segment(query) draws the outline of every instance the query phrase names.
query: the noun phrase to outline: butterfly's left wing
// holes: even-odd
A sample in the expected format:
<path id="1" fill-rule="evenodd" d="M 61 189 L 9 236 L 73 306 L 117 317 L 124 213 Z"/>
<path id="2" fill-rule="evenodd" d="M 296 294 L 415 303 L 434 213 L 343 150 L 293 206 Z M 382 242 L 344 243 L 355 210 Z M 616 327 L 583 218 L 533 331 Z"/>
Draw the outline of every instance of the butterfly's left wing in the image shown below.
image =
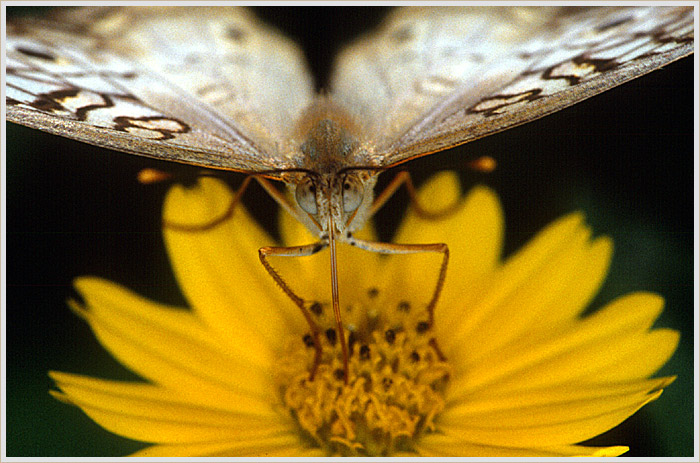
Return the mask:
<path id="1" fill-rule="evenodd" d="M 433 152 L 455 146 L 539 118 L 658 68 L 693 52 L 693 7 L 574 8 L 432 7 L 400 9 L 390 16 L 380 31 L 347 48 L 338 58 L 332 81 L 332 95 L 366 125 L 371 165 L 390 166 Z"/>
<path id="2" fill-rule="evenodd" d="M 261 172 L 293 166 L 293 161 L 279 145 L 293 129 L 293 122 L 314 97 L 314 87 L 300 49 L 288 39 L 259 21 L 248 9 L 231 7 L 112 7 L 58 8 L 46 19 L 19 18 L 8 22 L 6 42 L 6 98 L 7 120 L 85 142 L 134 154 L 222 169 Z"/>

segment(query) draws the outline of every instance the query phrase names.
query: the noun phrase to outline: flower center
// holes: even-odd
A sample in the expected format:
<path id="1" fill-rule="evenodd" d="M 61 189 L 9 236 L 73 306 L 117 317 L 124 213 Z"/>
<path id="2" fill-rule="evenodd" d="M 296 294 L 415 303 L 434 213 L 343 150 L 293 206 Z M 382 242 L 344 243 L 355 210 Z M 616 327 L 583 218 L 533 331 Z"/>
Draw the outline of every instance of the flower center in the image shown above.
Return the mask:
<path id="1" fill-rule="evenodd" d="M 384 456 L 411 449 L 411 443 L 424 432 L 434 430 L 434 418 L 444 407 L 443 395 L 452 371 L 440 350 L 424 309 L 414 308 L 406 300 L 389 307 L 379 307 L 375 304 L 360 304 L 344 309 L 343 318 L 349 353 L 348 384 L 344 380 L 342 351 L 329 304 L 314 303 L 310 308 L 320 328 L 322 356 L 312 381 L 309 377 L 314 365 L 315 344 L 310 332 L 291 340 L 285 356 L 278 361 L 278 381 L 284 405 L 288 408 L 306 435 L 331 454 L 350 456 L 355 455 Z M 376 299 L 376 289 L 369 289 L 369 300 Z"/>

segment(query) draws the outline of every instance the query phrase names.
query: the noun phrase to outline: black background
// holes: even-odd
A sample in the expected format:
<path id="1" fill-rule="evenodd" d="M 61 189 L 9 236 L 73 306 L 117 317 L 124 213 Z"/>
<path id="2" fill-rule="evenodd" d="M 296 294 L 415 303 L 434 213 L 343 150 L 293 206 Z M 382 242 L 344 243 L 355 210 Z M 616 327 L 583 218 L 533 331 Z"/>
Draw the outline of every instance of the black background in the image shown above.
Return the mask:
<path id="1" fill-rule="evenodd" d="M 583 210 L 595 233 L 612 236 L 616 249 L 608 280 L 591 307 L 596 308 L 618 296 L 637 289 L 658 292 L 666 298 L 666 309 L 657 325 L 682 330 L 681 347 L 660 373 L 680 375 L 657 402 L 650 404 L 620 426 L 591 442 L 595 445 L 630 445 L 630 456 L 692 456 L 693 427 L 693 227 L 694 195 L 693 106 L 694 100 L 692 57 L 540 120 L 454 149 L 415 161 L 407 166 L 419 181 L 440 169 L 461 169 L 465 190 L 477 183 L 487 184 L 500 194 L 506 217 L 506 255 L 512 253 L 552 220 L 574 210 Z M 7 456 L 63 456 L 122 455 L 141 447 L 102 430 L 76 409 L 50 398 L 48 370 L 68 371 L 109 378 L 133 378 L 98 345 L 86 325 L 69 311 L 64 301 L 74 295 L 71 280 L 82 275 L 97 275 L 116 282 L 159 301 L 184 304 L 169 267 L 160 234 L 160 210 L 167 185 L 142 186 L 136 182 L 136 172 L 145 167 L 171 169 L 173 165 L 104 150 L 7 123 L 7 310 Z M 340 45 L 379 23 L 387 8 L 257 8 L 259 14 L 302 45 L 321 84 Z M 401 191 L 376 218 L 384 238 L 390 238 L 407 198 Z M 244 201 L 269 227 L 274 228 L 271 211 L 277 206 L 255 187 Z M 498 169 L 487 176 L 464 170 L 464 160 L 488 154 L 498 160 Z M 242 178 L 232 174 L 230 181 L 235 186 Z"/>

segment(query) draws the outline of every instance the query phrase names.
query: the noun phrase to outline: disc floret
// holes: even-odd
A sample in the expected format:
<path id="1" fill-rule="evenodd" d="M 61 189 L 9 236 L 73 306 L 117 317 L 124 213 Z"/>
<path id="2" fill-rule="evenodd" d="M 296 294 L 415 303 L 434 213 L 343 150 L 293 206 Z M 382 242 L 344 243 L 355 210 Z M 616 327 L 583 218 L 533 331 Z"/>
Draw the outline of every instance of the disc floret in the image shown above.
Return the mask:
<path id="1" fill-rule="evenodd" d="M 350 326 L 346 333 L 346 340 L 349 347 L 349 377 L 346 385 L 344 375 L 342 353 L 336 330 L 328 323 L 319 336 L 323 353 L 312 380 L 310 374 L 314 367 L 314 345 L 312 337 L 308 333 L 289 342 L 288 355 L 280 360 L 278 381 L 283 402 L 308 437 L 331 454 L 381 456 L 411 449 L 411 443 L 423 433 L 434 429 L 434 418 L 444 407 L 444 393 L 451 374 L 450 366 L 440 351 L 432 329 L 425 321 L 427 311 L 416 310 L 411 312 L 409 302 L 403 301 L 388 311 L 371 311 L 358 307 L 348 312 L 369 314 L 355 326 Z M 322 322 L 325 311 L 318 311 Z"/>

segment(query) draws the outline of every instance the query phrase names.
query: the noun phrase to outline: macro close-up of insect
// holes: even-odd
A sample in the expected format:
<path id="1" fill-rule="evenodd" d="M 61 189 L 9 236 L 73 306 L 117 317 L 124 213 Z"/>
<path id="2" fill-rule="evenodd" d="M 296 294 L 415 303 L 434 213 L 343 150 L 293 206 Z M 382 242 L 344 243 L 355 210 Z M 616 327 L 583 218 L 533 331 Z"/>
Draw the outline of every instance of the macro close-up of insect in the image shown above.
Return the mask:
<path id="1" fill-rule="evenodd" d="M 393 242 L 391 232 L 405 207 L 427 222 L 449 217 L 458 205 L 438 206 L 421 200 L 418 191 L 429 175 L 440 170 L 458 170 L 463 183 L 489 182 L 503 197 L 506 214 L 520 225 L 506 234 L 506 252 L 511 252 L 558 214 L 589 206 L 592 218 L 606 224 L 604 209 L 623 211 L 602 230 L 622 240 L 622 253 L 643 255 L 623 242 L 634 233 L 615 236 L 637 208 L 663 223 L 655 238 L 670 227 L 687 242 L 690 204 L 680 203 L 693 179 L 692 158 L 692 90 L 663 78 L 683 75 L 682 85 L 692 86 L 693 7 L 594 8 L 524 7 L 353 9 L 340 28 L 324 27 L 339 11 L 186 7 L 54 8 L 46 14 L 22 13 L 8 18 L 5 54 L 8 199 L 22 198 L 8 210 L 8 257 L 28 256 L 23 265 L 8 263 L 8 307 L 42 287 L 67 286 L 78 275 L 90 272 L 141 288 L 150 296 L 170 291 L 157 275 L 169 272 L 159 236 L 159 203 L 172 183 L 183 183 L 187 189 L 201 177 L 217 177 L 231 183 L 235 191 L 227 207 L 198 224 L 162 219 L 162 229 L 198 239 L 225 222 L 236 222 L 236 210 L 245 206 L 266 227 L 275 228 L 272 216 L 278 208 L 306 227 L 315 240 L 297 243 L 261 242 L 249 250 L 270 280 L 307 326 L 306 345 L 312 349 L 306 381 L 323 375 L 324 345 L 338 346 L 336 377 L 345 387 L 353 384 L 355 346 L 361 330 L 343 318 L 346 302 L 357 288 L 344 288 L 337 273 L 344 267 L 337 248 L 347 245 L 400 261 L 407 254 L 437 254 L 421 272 L 431 289 L 420 297 L 425 314 L 418 333 L 431 332 L 444 288 L 452 277 L 450 242 Z M 283 273 L 277 261 L 323 254 L 327 271 L 320 303 L 295 289 L 317 280 L 317 275 Z M 72 242 L 61 253 L 79 253 L 91 236 L 102 236 L 88 247 L 105 258 L 74 257 L 66 271 L 42 258 L 62 235 Z M 160 263 L 152 270 L 119 270 L 119 266 L 146 257 Z M 83 165 L 98 154 L 77 155 L 81 142 L 104 155 L 97 170 Z M 450 360 L 434 336 L 427 341 L 440 361 Z M 372 218 L 378 235 L 369 240 L 359 233 Z M 90 218 L 91 200 L 94 208 L 123 218 Z M 30 129 L 73 139 L 48 150 L 53 137 Z M 34 210 L 32 191 L 43 191 L 45 205 Z M 59 210 L 62 193 L 51 199 L 53 187 L 72 198 Z M 73 232 L 60 231 L 66 217 L 75 219 Z M 323 323 L 317 318 L 322 304 L 333 315 Z M 583 101 L 582 117 L 564 109 Z M 50 161 L 24 159 L 34 149 Z M 620 282 L 619 291 L 656 288 L 639 288 Z M 562 111 L 567 119 L 539 118 Z M 43 262 L 34 274 L 31 255 Z M 122 241 L 111 252 L 98 247 Z M 186 305 L 181 296 L 173 296 L 175 305 Z M 65 170 L 57 172 L 51 163 L 63 163 Z M 596 197 L 586 191 L 612 191 Z M 664 172 L 672 164 L 680 174 Z M 138 155 L 124 156 L 106 150 Z"/>

